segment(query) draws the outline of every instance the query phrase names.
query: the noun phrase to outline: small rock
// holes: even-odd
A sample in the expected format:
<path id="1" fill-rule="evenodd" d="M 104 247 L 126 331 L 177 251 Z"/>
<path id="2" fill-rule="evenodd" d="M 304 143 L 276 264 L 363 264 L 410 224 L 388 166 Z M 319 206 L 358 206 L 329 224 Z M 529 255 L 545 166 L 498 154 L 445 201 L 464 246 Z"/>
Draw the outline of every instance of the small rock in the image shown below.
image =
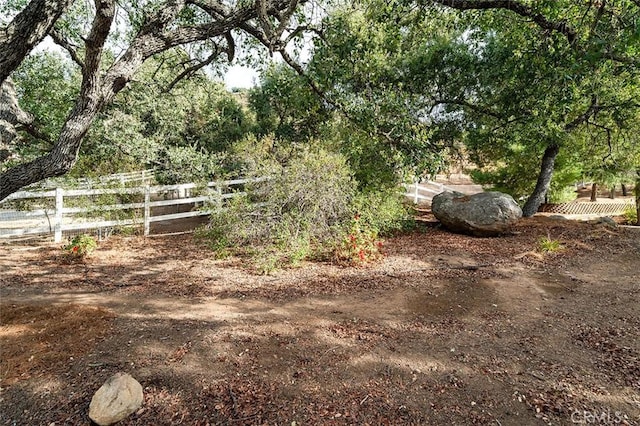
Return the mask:
<path id="1" fill-rule="evenodd" d="M 97 424 L 101 426 L 107 426 L 122 420 L 136 411 L 143 404 L 143 393 L 141 384 L 127 373 L 116 373 L 107 380 L 98 390 L 94 395 L 91 401 L 89 409 L 89 417 Z"/>
<path id="2" fill-rule="evenodd" d="M 605 216 L 607 217 L 601 217 L 599 220 L 599 222 L 607 226 L 615 228 L 619 226 L 618 225 L 611 217 Z"/>

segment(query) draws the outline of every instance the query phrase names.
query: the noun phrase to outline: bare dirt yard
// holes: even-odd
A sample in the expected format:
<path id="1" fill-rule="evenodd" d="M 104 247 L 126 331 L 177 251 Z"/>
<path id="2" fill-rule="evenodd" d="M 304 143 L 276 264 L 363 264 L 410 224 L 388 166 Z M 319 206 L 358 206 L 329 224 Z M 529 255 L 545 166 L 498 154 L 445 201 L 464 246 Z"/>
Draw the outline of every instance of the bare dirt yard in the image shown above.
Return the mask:
<path id="1" fill-rule="evenodd" d="M 640 424 L 640 231 L 541 218 L 521 220 L 513 235 L 497 238 L 476 238 L 451 234 L 433 225 L 385 240 L 385 260 L 366 268 L 348 268 L 328 263 L 309 263 L 268 276 L 257 275 L 239 258 L 216 260 L 189 235 L 146 238 L 111 237 L 85 263 L 65 263 L 59 246 L 0 245 L 0 425 L 87 425 L 90 397 L 110 375 L 122 370 L 134 376 L 143 386 L 146 402 L 122 425 L 501 425 Z M 538 240 L 545 235 L 562 242 L 564 251 L 542 256 Z"/>

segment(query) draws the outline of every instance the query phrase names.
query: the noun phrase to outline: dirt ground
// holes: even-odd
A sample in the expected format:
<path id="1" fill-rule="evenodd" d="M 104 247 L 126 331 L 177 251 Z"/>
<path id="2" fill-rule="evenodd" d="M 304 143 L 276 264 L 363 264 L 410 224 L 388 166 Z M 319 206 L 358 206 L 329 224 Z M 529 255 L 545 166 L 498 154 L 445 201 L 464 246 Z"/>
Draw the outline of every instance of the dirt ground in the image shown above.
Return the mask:
<path id="1" fill-rule="evenodd" d="M 120 424 L 129 425 L 447 425 L 640 424 L 640 231 L 541 218 L 523 219 L 512 235 L 498 238 L 474 238 L 449 233 L 433 225 L 385 240 L 385 260 L 369 267 L 348 268 L 326 263 L 311 263 L 259 277 L 239 258 L 216 260 L 189 235 L 143 238 L 113 237 L 101 243 L 97 251 L 83 263 L 65 263 L 59 246 L 0 245 L 0 425 L 87 425 L 90 397 L 107 378 L 120 370 L 131 374 L 144 386 L 145 402 L 141 409 Z M 538 242 L 543 235 L 561 241 L 564 251 L 542 255 Z"/>

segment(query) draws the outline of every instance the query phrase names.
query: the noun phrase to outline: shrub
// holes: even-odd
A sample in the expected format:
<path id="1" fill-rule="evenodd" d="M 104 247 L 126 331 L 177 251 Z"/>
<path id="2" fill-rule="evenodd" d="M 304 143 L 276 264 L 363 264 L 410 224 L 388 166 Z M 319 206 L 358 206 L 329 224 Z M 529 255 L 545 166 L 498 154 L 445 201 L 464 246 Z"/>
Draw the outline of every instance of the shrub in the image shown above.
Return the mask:
<path id="1" fill-rule="evenodd" d="M 415 221 L 410 208 L 405 202 L 403 194 L 394 188 L 385 190 L 373 191 L 369 191 L 355 195 L 352 205 L 353 216 L 358 215 L 362 226 L 367 227 L 377 234 L 382 235 L 389 235 L 394 232 L 413 228 Z"/>
<path id="2" fill-rule="evenodd" d="M 74 237 L 69 244 L 64 247 L 63 249 L 68 256 L 74 258 L 81 259 L 92 253 L 97 247 L 97 243 L 95 239 L 90 236 L 85 234 L 81 234 Z"/>
<path id="3" fill-rule="evenodd" d="M 354 265 L 362 265 L 382 258 L 382 240 L 378 239 L 378 234 L 364 223 L 358 214 L 351 220 L 351 225 L 346 236 L 344 236 L 334 253 L 337 260 L 341 263 L 346 263 Z"/>
<path id="4" fill-rule="evenodd" d="M 245 185 L 246 197 L 237 198 L 224 209 L 212 209 L 211 220 L 207 228 L 199 234 L 206 237 L 209 245 L 219 254 L 228 254 L 229 250 L 241 249 L 254 256 L 254 265 L 263 272 L 269 272 L 278 265 L 293 265 L 312 255 L 315 249 L 321 250 L 340 236 L 342 223 L 350 216 L 355 184 L 351 178 L 349 169 L 342 156 L 314 146 L 278 148 L 272 145 L 271 147 L 258 147 L 254 150 L 244 150 L 249 154 L 242 159 L 249 175 L 269 177 L 265 180 Z M 254 142 L 266 144 L 273 143 L 272 138 Z"/>
<path id="5" fill-rule="evenodd" d="M 627 225 L 634 225 L 638 223 L 637 220 L 638 219 L 637 214 L 637 210 L 635 206 L 636 205 L 630 205 L 626 206 L 623 212 L 623 216 Z"/>
<path id="6" fill-rule="evenodd" d="M 562 203 L 566 203 L 575 200 L 577 196 L 574 187 L 570 186 L 566 186 L 561 188 L 551 188 L 548 198 L 549 202 L 558 204 Z"/>
<path id="7" fill-rule="evenodd" d="M 544 253 L 556 253 L 563 250 L 564 246 L 557 240 L 553 240 L 548 235 L 539 239 L 539 246 L 540 250 Z"/>
<path id="8" fill-rule="evenodd" d="M 215 154 L 208 153 L 204 150 L 190 146 L 173 146 L 165 149 L 160 155 L 158 161 L 158 168 L 156 172 L 156 178 L 160 184 L 175 184 L 189 182 L 207 182 L 216 176 L 221 174 L 224 155 L 219 153 Z"/>

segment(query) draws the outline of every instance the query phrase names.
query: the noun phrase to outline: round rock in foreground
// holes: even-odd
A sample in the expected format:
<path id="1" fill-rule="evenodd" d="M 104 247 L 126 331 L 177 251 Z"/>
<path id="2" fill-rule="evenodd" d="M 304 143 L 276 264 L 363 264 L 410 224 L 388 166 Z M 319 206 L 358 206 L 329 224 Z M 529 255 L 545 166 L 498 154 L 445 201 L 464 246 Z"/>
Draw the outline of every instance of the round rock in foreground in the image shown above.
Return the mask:
<path id="1" fill-rule="evenodd" d="M 484 192 L 468 196 L 457 192 L 446 191 L 435 196 L 432 201 L 432 212 L 445 228 L 454 232 L 484 237 L 500 235 L 509 232 L 511 228 L 522 216 L 522 210 L 510 195 L 498 192 Z"/>
<path id="2" fill-rule="evenodd" d="M 133 413 L 143 404 L 143 393 L 142 386 L 130 375 L 126 373 L 116 373 L 107 380 L 98 390 L 94 395 L 91 401 L 89 409 L 89 417 L 97 424 L 101 426 L 107 426 L 119 422 Z"/>

